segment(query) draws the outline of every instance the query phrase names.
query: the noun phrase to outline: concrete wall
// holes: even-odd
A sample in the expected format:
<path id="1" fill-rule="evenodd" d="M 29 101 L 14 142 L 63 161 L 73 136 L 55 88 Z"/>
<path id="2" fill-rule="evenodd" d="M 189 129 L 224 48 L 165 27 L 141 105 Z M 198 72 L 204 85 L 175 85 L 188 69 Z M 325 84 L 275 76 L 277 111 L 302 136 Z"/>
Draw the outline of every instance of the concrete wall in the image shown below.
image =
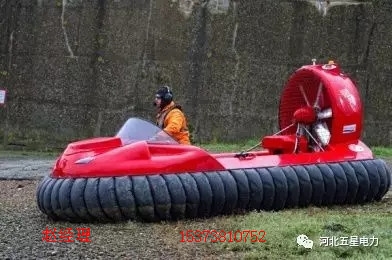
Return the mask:
<path id="1" fill-rule="evenodd" d="M 0 136 L 5 144 L 11 143 L 43 148 L 61 147 L 70 141 L 87 137 L 113 135 L 128 117 L 135 116 L 154 119 L 153 97 L 158 84 L 169 83 L 173 88 L 176 100 L 183 105 L 191 123 L 194 141 L 224 140 L 228 141 L 259 137 L 277 131 L 277 108 L 283 85 L 293 71 L 315 58 L 323 62 L 333 59 L 342 65 L 343 69 L 358 82 L 365 109 L 365 126 L 363 138 L 370 145 L 392 145 L 392 87 L 392 31 L 390 27 L 392 20 L 392 1 L 384 0 L 365 1 L 360 4 L 331 5 L 325 15 L 318 11 L 314 1 L 243 0 L 93 0 L 8 0 L 0 2 L 0 87 L 8 90 L 7 106 L 0 109 Z"/>

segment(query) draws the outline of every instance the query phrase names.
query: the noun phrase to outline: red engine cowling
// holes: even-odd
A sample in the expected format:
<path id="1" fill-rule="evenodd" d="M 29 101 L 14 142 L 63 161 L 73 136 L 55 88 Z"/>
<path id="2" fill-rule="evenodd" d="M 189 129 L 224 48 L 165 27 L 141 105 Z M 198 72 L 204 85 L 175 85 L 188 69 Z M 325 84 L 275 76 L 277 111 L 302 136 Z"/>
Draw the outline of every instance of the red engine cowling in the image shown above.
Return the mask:
<path id="1" fill-rule="evenodd" d="M 281 134 L 295 134 L 297 129 L 295 126 L 289 127 L 297 117 L 304 121 L 299 123 L 312 124 L 312 114 L 309 108 L 319 114 L 314 121 L 319 121 L 326 124 L 330 132 L 331 137 L 328 144 L 332 145 L 338 143 L 358 141 L 361 135 L 363 124 L 362 104 L 359 93 L 355 84 L 347 75 L 343 74 L 337 64 L 330 62 L 329 64 L 319 65 L 307 65 L 300 68 L 290 77 L 285 86 L 281 98 L 279 108 L 279 125 L 281 130 L 290 127 Z M 324 115 L 329 113 L 329 117 Z"/>

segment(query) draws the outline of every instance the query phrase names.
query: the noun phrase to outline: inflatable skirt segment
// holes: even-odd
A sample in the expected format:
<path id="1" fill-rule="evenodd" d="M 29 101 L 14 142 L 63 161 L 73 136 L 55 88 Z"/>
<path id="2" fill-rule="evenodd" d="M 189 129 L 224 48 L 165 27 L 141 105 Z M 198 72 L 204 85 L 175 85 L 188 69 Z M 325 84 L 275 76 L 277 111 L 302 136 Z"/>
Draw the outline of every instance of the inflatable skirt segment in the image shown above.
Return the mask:
<path id="1" fill-rule="evenodd" d="M 48 176 L 38 185 L 36 194 L 39 209 L 51 218 L 57 220 L 65 220 L 73 222 L 112 222 L 128 220 L 136 220 L 150 222 L 165 220 L 175 220 L 187 218 L 202 218 L 252 210 L 265 211 L 276 211 L 288 208 L 297 208 L 311 206 L 319 206 L 361 204 L 380 200 L 388 192 L 391 182 L 391 173 L 384 161 L 380 159 L 371 159 L 355 161 L 302 165 L 207 172 L 150 175 L 146 176 L 131 176 L 88 178 L 53 178 Z"/>

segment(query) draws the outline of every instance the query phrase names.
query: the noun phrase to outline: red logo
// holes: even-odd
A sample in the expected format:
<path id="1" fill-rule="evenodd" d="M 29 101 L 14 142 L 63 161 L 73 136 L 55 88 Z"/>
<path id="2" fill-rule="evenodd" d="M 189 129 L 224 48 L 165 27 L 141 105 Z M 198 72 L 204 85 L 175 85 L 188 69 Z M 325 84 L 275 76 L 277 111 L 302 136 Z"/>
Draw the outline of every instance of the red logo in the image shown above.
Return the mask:
<path id="1" fill-rule="evenodd" d="M 47 226 L 42 232 L 43 236 L 42 237 L 42 241 L 47 242 L 57 242 L 68 243 L 75 242 L 74 238 L 75 234 L 72 228 L 65 228 L 57 230 L 56 228 L 50 229 Z M 91 242 L 90 237 L 91 233 L 90 228 L 79 227 L 81 228 L 76 228 L 76 240 L 80 242 Z"/>

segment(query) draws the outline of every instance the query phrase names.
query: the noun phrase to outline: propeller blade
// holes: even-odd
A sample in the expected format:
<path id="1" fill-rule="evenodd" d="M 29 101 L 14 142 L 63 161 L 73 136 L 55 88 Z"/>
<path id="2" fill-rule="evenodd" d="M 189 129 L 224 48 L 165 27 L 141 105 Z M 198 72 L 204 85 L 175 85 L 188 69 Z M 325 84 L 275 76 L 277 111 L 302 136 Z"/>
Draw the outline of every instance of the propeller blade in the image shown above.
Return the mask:
<path id="1" fill-rule="evenodd" d="M 320 80 L 320 82 L 317 93 L 315 102 L 314 103 L 313 107 L 317 107 L 315 106 L 319 107 L 319 102 L 320 98 L 322 91 L 321 93 L 322 87 L 322 83 Z"/>
<path id="2" fill-rule="evenodd" d="M 305 93 L 302 85 L 299 86 L 299 87 L 303 97 L 308 107 L 309 105 L 310 107 L 310 104 L 307 97 Z"/>
<path id="3" fill-rule="evenodd" d="M 327 119 L 332 117 L 332 109 L 330 108 L 328 108 L 323 110 L 317 114 L 317 119 Z"/>
<path id="4" fill-rule="evenodd" d="M 322 123 L 317 123 L 314 127 L 314 131 L 319 139 L 323 146 L 325 146 L 329 143 L 331 136 L 331 134 L 326 123 L 324 122 Z"/>

